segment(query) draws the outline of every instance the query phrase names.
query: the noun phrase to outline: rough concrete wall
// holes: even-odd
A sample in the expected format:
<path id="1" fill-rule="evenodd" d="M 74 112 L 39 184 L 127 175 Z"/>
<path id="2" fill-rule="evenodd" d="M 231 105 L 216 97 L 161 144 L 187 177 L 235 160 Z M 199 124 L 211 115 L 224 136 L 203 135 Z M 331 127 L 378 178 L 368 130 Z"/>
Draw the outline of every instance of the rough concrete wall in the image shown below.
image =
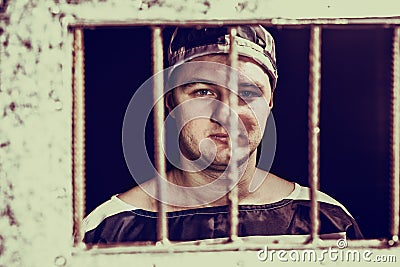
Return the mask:
<path id="1" fill-rule="evenodd" d="M 0 266 L 54 266 L 71 265 L 72 237 L 72 195 L 71 178 L 72 158 L 71 147 L 72 125 L 72 91 L 71 87 L 72 71 L 72 35 L 67 29 L 67 24 L 77 19 L 98 22 L 105 20 L 144 19 L 178 19 L 265 18 L 266 14 L 279 16 L 285 1 L 242 0 L 238 1 L 208 0 L 113 0 L 83 1 L 43 0 L 9 0 L 0 2 L 4 5 L 0 12 L 0 191 Z M 89 257 L 84 262 L 91 264 L 107 263 L 100 257 L 96 259 Z M 318 8 L 326 8 L 326 1 L 319 1 Z M 147 263 L 151 264 L 150 256 Z M 125 262 L 131 261 L 125 257 Z"/>
<path id="2" fill-rule="evenodd" d="M 71 92 L 70 80 L 71 74 L 70 38 L 59 20 L 59 16 L 51 13 L 51 7 L 56 6 L 52 1 L 26 0 L 6 1 L 7 6 L 2 14 L 0 44 L 1 57 L 0 74 L 0 231 L 0 266 L 38 266 L 53 265 L 56 257 L 65 254 L 70 246 L 72 224 L 71 215 Z"/>

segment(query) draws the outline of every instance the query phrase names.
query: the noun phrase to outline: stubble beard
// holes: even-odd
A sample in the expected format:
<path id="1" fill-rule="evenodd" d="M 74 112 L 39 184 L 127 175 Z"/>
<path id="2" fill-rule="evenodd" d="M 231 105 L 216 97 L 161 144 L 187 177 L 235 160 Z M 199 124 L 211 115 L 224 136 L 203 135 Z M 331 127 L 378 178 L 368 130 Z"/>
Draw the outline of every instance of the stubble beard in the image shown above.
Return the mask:
<path id="1" fill-rule="evenodd" d="M 225 149 L 222 151 L 217 151 L 216 157 L 212 159 L 212 155 L 205 153 L 203 155 L 203 159 L 198 161 L 197 168 L 201 169 L 205 169 L 209 171 L 222 173 L 226 171 L 230 164 L 231 156 L 232 151 L 230 147 Z M 198 160 L 202 156 L 199 149 L 199 146 L 193 148 L 193 144 L 200 144 L 197 142 L 193 142 L 193 137 L 188 137 L 187 139 L 181 138 L 180 142 L 179 142 L 182 155 L 191 161 Z M 257 149 L 257 146 L 251 146 L 249 139 L 249 153 L 246 153 L 246 155 L 241 155 L 238 160 L 238 168 L 243 167 L 243 165 L 246 165 L 249 159 Z M 225 157 L 222 160 L 221 157 Z"/>

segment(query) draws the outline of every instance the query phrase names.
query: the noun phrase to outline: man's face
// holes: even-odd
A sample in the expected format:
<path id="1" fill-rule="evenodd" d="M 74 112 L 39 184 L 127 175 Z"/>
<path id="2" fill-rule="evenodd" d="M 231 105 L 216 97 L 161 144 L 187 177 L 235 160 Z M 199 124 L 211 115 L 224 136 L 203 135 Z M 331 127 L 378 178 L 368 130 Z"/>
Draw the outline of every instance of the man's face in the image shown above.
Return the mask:
<path id="1" fill-rule="evenodd" d="M 227 79 L 230 69 L 227 55 L 209 55 L 194 59 L 192 66 L 184 67 L 178 70 L 175 77 L 176 84 L 183 84 L 174 89 L 173 93 L 167 96 L 167 105 L 170 111 L 175 107 L 179 107 L 172 115 L 176 120 L 178 129 L 180 129 L 179 144 L 182 154 L 190 160 L 196 160 L 202 156 L 209 162 L 213 162 L 209 167 L 221 170 L 225 169 L 229 162 L 232 147 L 230 138 L 229 119 L 230 110 L 229 103 L 229 97 L 233 92 L 229 90 Z M 239 119 L 239 131 L 238 144 L 241 149 L 232 150 L 235 153 L 240 153 L 239 158 L 244 161 L 255 151 L 260 142 L 264 132 L 272 101 L 272 95 L 269 77 L 259 65 L 249 58 L 240 57 L 238 71 L 239 78 L 238 87 L 238 107 L 235 111 Z M 245 153 L 238 151 L 246 151 Z"/>

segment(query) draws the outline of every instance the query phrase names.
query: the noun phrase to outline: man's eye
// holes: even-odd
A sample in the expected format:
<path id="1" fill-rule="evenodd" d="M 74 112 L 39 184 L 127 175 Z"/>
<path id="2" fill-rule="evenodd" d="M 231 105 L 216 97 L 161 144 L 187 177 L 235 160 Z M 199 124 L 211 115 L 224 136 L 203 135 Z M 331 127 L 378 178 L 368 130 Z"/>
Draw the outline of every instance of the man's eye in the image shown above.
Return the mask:
<path id="1" fill-rule="evenodd" d="M 240 97 L 245 98 L 258 97 L 262 95 L 260 93 L 246 90 L 242 91 L 240 91 L 239 94 Z"/>
<path id="2" fill-rule="evenodd" d="M 213 95 L 213 94 L 210 90 L 206 89 L 201 89 L 199 90 L 198 90 L 194 92 L 196 96 L 204 96 Z"/>

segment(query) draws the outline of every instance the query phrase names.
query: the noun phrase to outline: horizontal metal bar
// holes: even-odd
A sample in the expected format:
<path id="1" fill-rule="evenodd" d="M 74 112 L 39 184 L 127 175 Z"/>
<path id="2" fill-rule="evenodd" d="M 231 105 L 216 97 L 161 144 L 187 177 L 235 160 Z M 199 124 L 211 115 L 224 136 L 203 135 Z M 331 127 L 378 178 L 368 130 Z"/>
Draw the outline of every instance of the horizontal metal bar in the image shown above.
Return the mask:
<path id="1" fill-rule="evenodd" d="M 389 26 L 400 25 L 400 17 L 380 17 L 378 18 L 310 18 L 290 19 L 280 18 L 258 19 L 216 20 L 175 20 L 159 19 L 153 20 L 147 19 L 143 20 L 134 18 L 127 20 L 93 20 L 77 19 L 69 23 L 69 27 L 86 27 L 90 28 L 95 27 L 116 27 L 139 26 L 183 26 L 209 25 L 222 26 L 220 25 L 232 26 L 240 24 L 245 24 L 249 25 L 254 24 L 261 24 L 267 26 L 278 26 L 319 25 L 323 26 L 336 25 L 346 26 L 351 25 L 374 25 Z"/>
<path id="2" fill-rule="evenodd" d="M 304 243 L 308 236 L 297 238 L 296 243 L 280 243 L 278 239 L 274 240 L 268 237 L 262 236 L 256 237 L 238 237 L 242 242 L 229 242 L 229 238 L 222 238 L 210 240 L 171 243 L 170 245 L 166 246 L 148 245 L 146 246 L 135 243 L 127 243 L 111 245 L 98 245 L 91 247 L 88 249 L 74 248 L 73 253 L 75 255 L 85 253 L 89 253 L 90 255 L 103 254 L 125 254 L 148 253 L 162 253 L 197 252 L 210 252 L 233 251 L 256 251 L 262 249 L 266 244 L 270 250 L 290 250 L 294 249 L 298 250 L 307 249 L 312 249 L 337 248 L 337 240 L 321 240 L 316 247 L 313 243 L 304 244 Z M 352 249 L 362 248 L 379 249 L 389 248 L 387 240 L 377 239 L 372 239 L 368 240 L 347 240 L 347 248 Z"/>

